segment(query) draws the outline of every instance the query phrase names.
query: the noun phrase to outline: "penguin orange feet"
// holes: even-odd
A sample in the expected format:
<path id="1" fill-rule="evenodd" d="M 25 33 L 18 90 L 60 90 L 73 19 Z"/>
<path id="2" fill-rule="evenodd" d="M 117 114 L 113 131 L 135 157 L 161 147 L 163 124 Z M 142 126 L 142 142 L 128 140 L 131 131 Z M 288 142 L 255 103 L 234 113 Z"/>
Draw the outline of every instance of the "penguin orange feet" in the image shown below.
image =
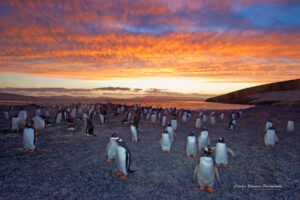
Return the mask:
<path id="1" fill-rule="evenodd" d="M 217 164 L 216 167 L 219 168 L 222 166 L 219 164 Z"/>
<path id="2" fill-rule="evenodd" d="M 126 179 L 126 175 L 123 174 L 119 177 L 122 179 Z"/>
<path id="3" fill-rule="evenodd" d="M 109 158 L 106 162 L 110 163 L 111 162 L 113 161 L 110 159 Z"/>
<path id="4" fill-rule="evenodd" d="M 213 193 L 213 188 L 210 186 L 208 186 L 207 189 L 207 191 L 211 193 L 212 191 Z"/>
<path id="5" fill-rule="evenodd" d="M 203 191 L 205 191 L 205 187 L 204 186 L 200 186 L 200 190 Z"/>
<path id="6" fill-rule="evenodd" d="M 266 145 L 265 144 L 266 148 L 267 148 L 270 146 Z"/>
<path id="7" fill-rule="evenodd" d="M 29 153 L 33 153 L 35 151 L 33 150 L 28 150 Z"/>
<path id="8" fill-rule="evenodd" d="M 190 157 L 190 155 L 185 156 L 189 159 Z"/>
<path id="9" fill-rule="evenodd" d="M 165 153 L 165 151 L 163 150 L 160 152 Z"/>
<path id="10" fill-rule="evenodd" d="M 196 155 L 191 156 L 195 159 L 196 159 Z"/>
<path id="11" fill-rule="evenodd" d="M 223 164 L 223 168 L 227 168 L 227 164 Z"/>
<path id="12" fill-rule="evenodd" d="M 24 149 L 23 152 L 29 152 L 29 150 L 28 149 Z"/>
<path id="13" fill-rule="evenodd" d="M 276 145 L 271 145 L 271 148 L 274 148 L 275 146 Z"/>
<path id="14" fill-rule="evenodd" d="M 124 174 L 122 172 L 118 172 L 117 171 L 116 175 L 120 176 Z"/>
<path id="15" fill-rule="evenodd" d="M 170 150 L 166 152 L 169 154 L 172 152 Z"/>

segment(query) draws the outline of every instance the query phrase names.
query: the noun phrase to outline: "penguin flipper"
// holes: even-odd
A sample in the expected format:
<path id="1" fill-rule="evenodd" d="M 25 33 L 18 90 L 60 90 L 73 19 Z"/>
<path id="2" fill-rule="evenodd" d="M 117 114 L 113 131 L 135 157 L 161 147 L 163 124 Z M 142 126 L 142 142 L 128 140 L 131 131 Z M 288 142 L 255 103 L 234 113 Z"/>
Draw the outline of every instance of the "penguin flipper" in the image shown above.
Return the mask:
<path id="1" fill-rule="evenodd" d="M 218 169 L 215 167 L 214 168 L 215 173 L 218 183 L 219 185 L 220 183 L 220 181 Z"/>
<path id="2" fill-rule="evenodd" d="M 197 172 L 198 172 L 199 166 L 198 164 L 194 170 L 193 180 L 195 180 Z"/>
<path id="3" fill-rule="evenodd" d="M 227 151 L 230 155 L 231 154 L 232 157 L 235 157 L 234 151 L 231 149 L 227 147 Z"/>
<path id="4" fill-rule="evenodd" d="M 108 145 L 110 144 L 107 144 L 106 147 L 105 151 L 105 155 L 107 155 L 108 149 Z"/>

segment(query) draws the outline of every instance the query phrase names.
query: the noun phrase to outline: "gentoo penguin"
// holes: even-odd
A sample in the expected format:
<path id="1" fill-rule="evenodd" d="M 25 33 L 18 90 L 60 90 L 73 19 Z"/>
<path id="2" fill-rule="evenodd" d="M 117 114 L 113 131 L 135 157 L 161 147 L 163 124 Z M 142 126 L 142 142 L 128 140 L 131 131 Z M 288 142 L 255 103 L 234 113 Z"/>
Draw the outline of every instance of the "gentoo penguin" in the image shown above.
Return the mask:
<path id="1" fill-rule="evenodd" d="M 177 129 L 177 119 L 175 119 L 175 116 L 174 118 L 171 122 L 172 127 L 175 132 Z"/>
<path id="2" fill-rule="evenodd" d="M 201 131 L 199 136 L 198 137 L 198 148 L 199 152 L 204 148 L 208 146 L 206 145 L 210 145 L 210 141 L 208 135 L 208 129 L 207 131 L 206 127 L 203 127 L 202 131 Z"/>
<path id="3" fill-rule="evenodd" d="M 33 124 L 33 128 L 34 126 L 35 131 L 42 131 L 45 127 L 45 120 L 41 118 L 41 117 L 37 115 L 38 116 L 36 116 L 32 118 Z"/>
<path id="4" fill-rule="evenodd" d="M 267 131 L 264 137 L 264 141 L 267 148 L 269 147 L 273 147 L 275 146 L 275 142 L 277 143 L 279 141 L 277 136 L 275 132 L 274 126 L 271 126 Z"/>
<path id="5" fill-rule="evenodd" d="M 156 123 L 156 121 L 157 117 L 155 112 L 153 112 L 151 116 L 151 123 Z"/>
<path id="6" fill-rule="evenodd" d="M 236 120 L 234 119 L 232 119 L 229 124 L 229 127 L 227 127 L 231 130 L 235 130 L 236 128 Z"/>
<path id="7" fill-rule="evenodd" d="M 100 123 L 103 124 L 104 124 L 104 116 L 101 112 L 99 115 Z"/>
<path id="8" fill-rule="evenodd" d="M 92 121 L 89 117 L 87 120 L 86 129 L 86 135 L 89 136 L 95 136 L 96 138 L 96 135 L 94 133 L 94 126 Z"/>
<path id="9" fill-rule="evenodd" d="M 224 120 L 224 115 L 223 111 L 220 115 L 220 119 L 223 120 Z"/>
<path id="10" fill-rule="evenodd" d="M 138 134 L 137 136 L 138 133 L 137 128 L 133 123 L 132 121 L 130 124 L 130 129 L 132 137 L 132 142 L 134 143 L 138 142 Z"/>
<path id="11" fill-rule="evenodd" d="M 4 116 L 5 120 L 9 120 L 9 113 L 6 111 L 4 111 Z"/>
<path id="12" fill-rule="evenodd" d="M 50 114 L 48 110 L 46 110 L 45 113 L 45 117 L 46 117 L 50 118 Z"/>
<path id="13" fill-rule="evenodd" d="M 117 152 L 118 142 L 119 138 L 117 133 L 115 133 L 110 137 L 109 142 L 106 147 L 105 154 L 106 154 L 108 158 L 107 162 L 109 162 L 113 161 L 111 160 L 116 158 Z"/>
<path id="14" fill-rule="evenodd" d="M 62 119 L 62 113 L 60 112 L 58 112 L 56 118 L 56 124 L 57 124 L 61 123 Z"/>
<path id="15" fill-rule="evenodd" d="M 170 135 L 166 129 L 165 130 L 162 134 L 160 141 L 160 142 L 162 153 L 166 152 L 170 153 L 171 151 L 171 139 Z"/>
<path id="16" fill-rule="evenodd" d="M 207 117 L 204 113 L 202 116 L 202 121 L 203 123 L 207 122 Z"/>
<path id="17" fill-rule="evenodd" d="M 235 156 L 233 150 L 227 147 L 225 141 L 226 141 L 225 138 L 220 138 L 219 141 L 213 149 L 215 150 L 215 160 L 217 168 L 219 168 L 221 165 L 221 163 L 223 167 L 226 168 L 228 163 L 228 154 L 229 152 L 234 159 Z"/>
<path id="18" fill-rule="evenodd" d="M 217 169 L 214 165 L 214 162 L 212 157 L 211 156 L 214 151 L 213 150 L 209 148 L 205 148 L 204 151 L 204 155 L 201 157 L 200 158 L 199 162 L 194 171 L 194 180 L 197 176 L 197 181 L 200 187 L 201 192 L 202 191 L 206 190 L 209 192 L 213 192 L 213 186 L 215 181 L 215 177 L 216 177 L 219 184 L 220 184 L 219 174 Z"/>
<path id="19" fill-rule="evenodd" d="M 170 122 L 168 122 L 167 127 L 166 129 L 170 136 L 170 140 L 172 144 L 173 143 L 175 135 L 175 133 L 172 127 Z"/>
<path id="20" fill-rule="evenodd" d="M 134 171 L 130 169 L 131 161 L 131 155 L 129 150 L 125 144 L 122 140 L 123 139 L 119 139 L 118 142 L 116 158 L 117 159 L 118 171 L 116 174 L 122 179 L 125 179 L 126 177 L 129 173 L 133 173 Z"/>
<path id="21" fill-rule="evenodd" d="M 161 125 L 162 127 L 166 126 L 167 120 L 167 116 L 164 114 L 162 117 L 162 121 Z"/>
<path id="22" fill-rule="evenodd" d="M 11 131 L 14 132 L 18 132 L 19 130 L 19 117 L 15 116 L 13 117 L 12 118 L 11 127 Z"/>
<path id="23" fill-rule="evenodd" d="M 28 114 L 26 110 L 21 110 L 19 113 L 19 124 L 23 129 L 25 127 L 27 118 L 28 116 Z"/>
<path id="24" fill-rule="evenodd" d="M 273 122 L 271 121 L 267 121 L 266 124 L 265 128 L 265 132 L 267 132 L 269 128 L 273 126 Z"/>
<path id="25" fill-rule="evenodd" d="M 35 112 L 37 116 L 41 115 L 41 109 L 40 108 L 36 109 L 36 112 Z"/>
<path id="26" fill-rule="evenodd" d="M 197 117 L 195 123 L 195 128 L 200 128 L 202 124 L 201 118 L 199 117 Z"/>
<path id="27" fill-rule="evenodd" d="M 210 124 L 213 125 L 217 122 L 216 121 L 214 115 L 210 115 Z"/>
<path id="28" fill-rule="evenodd" d="M 186 150 L 187 158 L 190 158 L 191 156 L 195 159 L 196 158 L 197 148 L 196 139 L 196 135 L 195 137 L 193 132 L 192 130 L 190 134 L 187 138 Z"/>
<path id="29" fill-rule="evenodd" d="M 36 133 L 32 127 L 32 125 L 31 124 L 27 124 L 26 127 L 23 132 L 23 144 L 24 152 L 32 152 L 36 149 L 37 141 L 37 137 Z"/>
<path id="30" fill-rule="evenodd" d="M 287 124 L 287 132 L 291 132 L 289 133 L 294 132 L 294 121 L 289 120 Z"/>
<path id="31" fill-rule="evenodd" d="M 76 107 L 74 107 L 71 112 L 71 118 L 74 119 L 76 118 Z"/>
<path id="32" fill-rule="evenodd" d="M 182 117 L 182 121 L 185 122 L 187 121 L 187 113 L 185 112 Z"/>

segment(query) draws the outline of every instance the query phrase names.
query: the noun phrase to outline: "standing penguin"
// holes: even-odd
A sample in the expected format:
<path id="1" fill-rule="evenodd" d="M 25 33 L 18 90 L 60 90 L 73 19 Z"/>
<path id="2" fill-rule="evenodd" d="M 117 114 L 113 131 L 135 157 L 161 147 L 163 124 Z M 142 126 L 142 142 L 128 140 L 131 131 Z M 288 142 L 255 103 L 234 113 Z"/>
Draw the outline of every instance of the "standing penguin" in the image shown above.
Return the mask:
<path id="1" fill-rule="evenodd" d="M 12 116 L 11 127 L 11 131 L 14 132 L 18 132 L 19 130 L 19 117 L 18 116 L 14 116 L 13 118 Z"/>
<path id="2" fill-rule="evenodd" d="M 56 124 L 57 124 L 61 123 L 62 119 L 62 113 L 60 112 L 58 112 L 56 118 Z"/>
<path id="3" fill-rule="evenodd" d="M 175 137 L 175 133 L 172 127 L 170 122 L 168 122 L 167 127 L 167 129 L 166 129 L 170 136 L 170 140 L 172 144 L 173 142 Z"/>
<path id="4" fill-rule="evenodd" d="M 125 143 L 124 143 L 122 139 L 119 139 L 118 142 L 117 153 L 116 155 L 118 168 L 118 172 L 116 173 L 121 179 L 125 179 L 127 175 L 134 172 L 134 171 L 130 169 L 131 161 L 131 154 L 128 148 Z"/>
<path id="5" fill-rule="evenodd" d="M 151 123 L 156 123 L 157 116 L 154 110 L 151 116 Z"/>
<path id="6" fill-rule="evenodd" d="M 138 133 L 137 128 L 133 123 L 134 122 L 131 122 L 130 127 L 130 129 L 132 137 L 132 142 L 134 143 L 138 142 L 138 138 L 137 133 Z"/>
<path id="7" fill-rule="evenodd" d="M 160 141 L 160 142 L 162 153 L 169 152 L 167 153 L 171 153 L 171 144 L 172 144 L 171 142 L 170 135 L 166 129 L 162 134 Z"/>
<path id="8" fill-rule="evenodd" d="M 176 120 L 175 116 L 171 122 L 172 127 L 175 132 L 177 129 L 177 118 Z"/>
<path id="9" fill-rule="evenodd" d="M 106 154 L 108 158 L 107 162 L 109 162 L 113 161 L 111 160 L 116 158 L 117 152 L 118 142 L 119 138 L 117 133 L 115 133 L 110 137 L 109 142 L 106 147 L 105 154 Z"/>
<path id="10" fill-rule="evenodd" d="M 214 115 L 210 115 L 210 124 L 213 125 L 217 122 L 216 121 Z"/>
<path id="11" fill-rule="evenodd" d="M 209 148 L 205 148 L 204 151 L 204 155 L 201 157 L 200 158 L 199 162 L 194 171 L 194 180 L 197 176 L 197 181 L 200 187 L 201 192 L 202 191 L 206 190 L 209 192 L 213 192 L 213 186 L 215 181 L 215 177 L 216 177 L 219 184 L 220 184 L 219 174 L 217 169 L 214 165 L 213 159 L 211 156 L 214 151 L 213 150 Z"/>
<path id="12" fill-rule="evenodd" d="M 167 117 L 164 113 L 162 117 L 162 121 L 161 125 L 162 127 L 166 126 L 167 118 Z"/>
<path id="13" fill-rule="evenodd" d="M 196 139 L 196 135 L 195 137 L 193 132 L 192 130 L 190 134 L 187 138 L 186 150 L 187 158 L 190 158 L 192 156 L 195 160 L 196 158 L 197 148 Z"/>
<path id="14" fill-rule="evenodd" d="M 36 133 L 32 127 L 32 125 L 30 124 L 26 124 L 26 127 L 23 132 L 23 144 L 24 152 L 32 152 L 36 149 L 37 141 L 37 137 Z"/>
<path id="15" fill-rule="evenodd" d="M 198 137 L 198 150 L 199 152 L 208 145 L 210 145 L 210 141 L 208 135 L 208 129 L 207 131 L 206 127 L 203 127 L 202 131 L 201 131 L 199 136 Z"/>
<path id="16" fill-rule="evenodd" d="M 94 137 L 98 136 L 94 134 L 94 126 L 92 121 L 89 117 L 87 120 L 86 129 L 86 135 L 89 136 L 96 136 Z"/>
<path id="17" fill-rule="evenodd" d="M 264 141 L 266 146 L 266 148 L 271 147 L 275 147 L 275 142 L 278 142 L 279 141 L 277 136 L 275 132 L 274 126 L 271 126 L 267 131 L 264 137 Z"/>
<path id="18" fill-rule="evenodd" d="M 215 149 L 215 160 L 217 168 L 219 168 L 221 165 L 221 163 L 224 168 L 227 168 L 228 160 L 228 154 L 229 152 L 234 159 L 235 156 L 233 150 L 227 147 L 225 141 L 226 141 L 225 138 L 220 138 L 219 141 L 213 149 Z"/>
<path id="19" fill-rule="evenodd" d="M 201 127 L 202 123 L 201 118 L 199 117 L 197 117 L 195 123 L 195 128 L 199 128 L 198 129 Z"/>
<path id="20" fill-rule="evenodd" d="M 235 130 L 236 128 L 236 120 L 234 119 L 232 119 L 229 124 L 229 127 L 227 127 L 231 130 Z"/>
<path id="21" fill-rule="evenodd" d="M 294 132 L 294 121 L 289 120 L 287 124 L 287 132 L 291 133 Z"/>
<path id="22" fill-rule="evenodd" d="M 223 111 L 220 115 L 220 119 L 223 120 L 224 120 L 224 115 Z"/>
<path id="23" fill-rule="evenodd" d="M 266 124 L 265 128 L 265 132 L 267 132 L 269 128 L 273 126 L 273 122 L 271 121 L 267 121 Z"/>

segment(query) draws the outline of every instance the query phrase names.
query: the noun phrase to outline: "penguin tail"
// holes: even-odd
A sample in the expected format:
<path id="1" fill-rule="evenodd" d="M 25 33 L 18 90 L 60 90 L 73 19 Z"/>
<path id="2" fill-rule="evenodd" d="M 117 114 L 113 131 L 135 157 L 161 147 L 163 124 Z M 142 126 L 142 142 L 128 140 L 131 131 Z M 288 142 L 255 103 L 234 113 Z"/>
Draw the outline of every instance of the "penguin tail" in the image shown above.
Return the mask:
<path id="1" fill-rule="evenodd" d="M 133 170 L 129 169 L 128 172 L 129 174 L 133 174 L 135 171 L 136 170 Z"/>

